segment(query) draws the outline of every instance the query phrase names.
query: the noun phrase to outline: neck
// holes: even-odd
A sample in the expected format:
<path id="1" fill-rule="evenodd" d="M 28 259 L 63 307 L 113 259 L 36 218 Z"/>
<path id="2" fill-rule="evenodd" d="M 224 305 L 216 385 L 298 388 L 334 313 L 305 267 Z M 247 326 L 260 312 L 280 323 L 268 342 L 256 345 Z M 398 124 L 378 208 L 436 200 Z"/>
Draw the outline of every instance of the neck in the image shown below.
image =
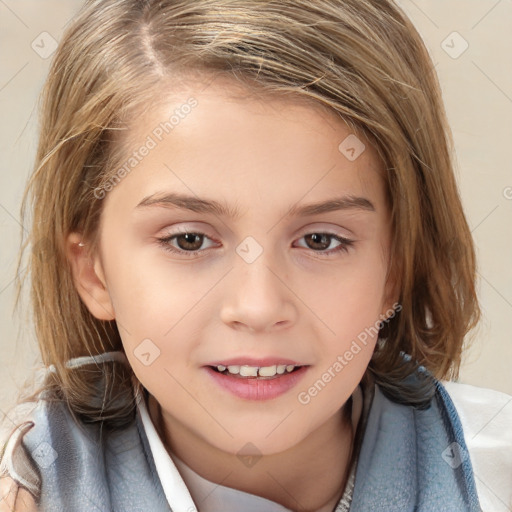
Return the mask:
<path id="1" fill-rule="evenodd" d="M 342 495 L 348 478 L 354 437 L 354 431 L 346 410 L 347 404 L 327 422 L 294 447 L 281 453 L 263 456 L 253 465 L 244 466 L 237 455 L 219 450 L 193 434 L 171 416 L 162 411 L 155 399 L 150 395 L 149 404 L 149 413 L 166 448 L 171 456 L 177 457 L 203 478 L 215 483 L 266 498 L 293 510 L 302 511 L 331 512 Z"/>

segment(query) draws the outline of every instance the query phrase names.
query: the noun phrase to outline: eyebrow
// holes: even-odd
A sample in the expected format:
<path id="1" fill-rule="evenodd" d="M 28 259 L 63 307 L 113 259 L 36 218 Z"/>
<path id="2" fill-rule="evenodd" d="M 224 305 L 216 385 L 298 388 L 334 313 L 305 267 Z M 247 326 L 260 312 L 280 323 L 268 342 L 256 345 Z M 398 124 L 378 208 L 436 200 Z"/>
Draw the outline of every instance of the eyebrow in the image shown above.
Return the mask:
<path id="1" fill-rule="evenodd" d="M 236 208 L 231 208 L 227 205 L 214 200 L 209 200 L 183 194 L 175 193 L 156 193 L 145 197 L 135 208 L 136 210 L 151 207 L 178 208 L 200 213 L 210 214 L 235 219 L 240 217 L 240 211 Z M 359 210 L 371 212 L 376 212 L 375 208 L 372 202 L 366 198 L 349 195 L 318 202 L 300 205 L 293 205 L 285 215 L 302 217 L 342 210 Z"/>

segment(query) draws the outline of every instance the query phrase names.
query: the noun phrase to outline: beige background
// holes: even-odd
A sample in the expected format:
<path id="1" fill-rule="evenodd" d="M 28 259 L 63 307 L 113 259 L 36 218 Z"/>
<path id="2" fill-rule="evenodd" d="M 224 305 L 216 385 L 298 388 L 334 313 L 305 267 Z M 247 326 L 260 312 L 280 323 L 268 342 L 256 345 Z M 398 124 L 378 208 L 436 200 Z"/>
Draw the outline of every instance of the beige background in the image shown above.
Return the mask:
<path id="1" fill-rule="evenodd" d="M 477 247 L 479 260 L 479 290 L 484 317 L 471 350 L 465 356 L 460 381 L 512 394 L 512 335 L 508 321 L 512 316 L 512 168 L 509 152 L 512 145 L 512 0 L 399 0 L 426 41 L 440 77 L 449 118 L 454 134 L 458 158 L 458 176 L 464 204 Z M 36 144 L 36 99 L 51 60 L 43 58 L 52 50 L 52 38 L 59 41 L 63 28 L 82 1 L 76 0 L 0 0 L 0 105 L 2 116 L 0 127 L 1 160 L 0 183 L 0 417 L 12 406 L 19 387 L 38 363 L 37 349 L 29 322 L 13 316 L 15 262 L 20 236 L 19 208 L 24 184 L 31 170 Z"/>

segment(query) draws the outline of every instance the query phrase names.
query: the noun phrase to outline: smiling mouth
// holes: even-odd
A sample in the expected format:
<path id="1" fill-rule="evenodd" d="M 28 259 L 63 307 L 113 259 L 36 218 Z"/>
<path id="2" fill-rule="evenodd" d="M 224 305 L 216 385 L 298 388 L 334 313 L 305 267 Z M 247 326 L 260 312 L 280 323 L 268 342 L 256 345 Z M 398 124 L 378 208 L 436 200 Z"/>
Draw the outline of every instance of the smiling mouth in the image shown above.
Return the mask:
<path id="1" fill-rule="evenodd" d="M 231 365 L 227 366 L 221 365 L 211 366 L 209 367 L 218 373 L 242 379 L 256 379 L 261 380 L 278 378 L 278 377 L 292 373 L 304 366 L 299 365 L 275 365 L 260 367 L 245 365 Z"/>

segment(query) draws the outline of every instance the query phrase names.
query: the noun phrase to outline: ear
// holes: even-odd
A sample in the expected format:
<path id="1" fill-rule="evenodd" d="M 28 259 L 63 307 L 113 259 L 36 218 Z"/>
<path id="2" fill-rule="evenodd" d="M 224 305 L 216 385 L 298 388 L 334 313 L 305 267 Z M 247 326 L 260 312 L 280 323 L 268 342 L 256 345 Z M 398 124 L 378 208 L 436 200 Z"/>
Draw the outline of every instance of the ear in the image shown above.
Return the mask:
<path id="1" fill-rule="evenodd" d="M 107 287 L 102 264 L 98 254 L 91 255 L 86 244 L 81 246 L 83 236 L 79 233 L 72 233 L 68 235 L 66 242 L 66 255 L 71 267 L 75 286 L 82 300 L 93 316 L 100 320 L 114 320 L 115 314 L 109 293 Z"/>

